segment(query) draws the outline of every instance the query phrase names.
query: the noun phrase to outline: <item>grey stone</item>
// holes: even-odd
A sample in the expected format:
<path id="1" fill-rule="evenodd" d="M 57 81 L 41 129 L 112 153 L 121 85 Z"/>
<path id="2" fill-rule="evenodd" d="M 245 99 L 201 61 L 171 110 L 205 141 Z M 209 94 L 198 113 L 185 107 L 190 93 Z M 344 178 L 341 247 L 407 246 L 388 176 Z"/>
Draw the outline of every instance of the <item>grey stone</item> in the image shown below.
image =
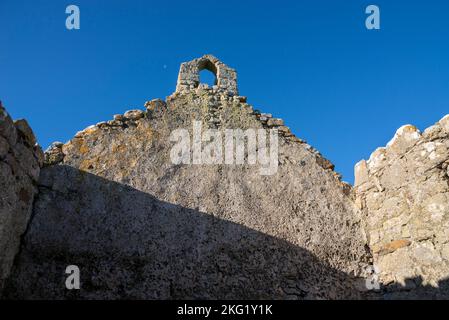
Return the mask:
<path id="1" fill-rule="evenodd" d="M 129 110 L 124 113 L 124 117 L 127 119 L 129 119 L 135 121 L 140 119 L 144 117 L 144 112 L 140 110 Z"/>
<path id="2" fill-rule="evenodd" d="M 270 118 L 267 123 L 268 126 L 275 127 L 282 126 L 284 125 L 284 121 L 282 119 L 276 118 Z"/>
<path id="3" fill-rule="evenodd" d="M 6 280 L 9 275 L 15 257 L 19 250 L 20 239 L 28 224 L 32 209 L 33 200 L 37 190 L 35 183 L 38 177 L 40 169 L 40 158 L 42 154 L 40 147 L 35 144 L 36 141 L 33 133 L 26 121 L 22 120 L 17 121 L 15 126 L 3 106 L 0 106 L 0 296 Z"/>
<path id="4" fill-rule="evenodd" d="M 150 111 L 157 110 L 161 110 L 166 107 L 166 102 L 160 99 L 154 99 L 150 101 L 147 101 L 145 104 L 145 108 Z"/>
<path id="5" fill-rule="evenodd" d="M 113 116 L 113 119 L 117 121 L 123 121 L 125 119 L 123 115 L 119 114 L 117 114 Z"/>
<path id="6" fill-rule="evenodd" d="M 17 130 L 22 136 L 25 142 L 26 143 L 30 146 L 34 146 L 36 144 L 36 140 L 34 134 L 27 121 L 23 119 L 19 119 L 21 120 L 16 120 L 14 123 Z"/>
<path id="7" fill-rule="evenodd" d="M 44 165 L 49 166 L 47 165 L 52 165 L 60 163 L 64 158 L 64 154 L 62 150 L 63 146 L 63 142 L 56 141 L 51 144 L 45 151 L 44 158 Z"/>
<path id="8" fill-rule="evenodd" d="M 14 124 L 12 120 L 6 110 L 2 107 L 0 107 L 0 135 L 7 139 L 10 145 L 15 145 L 17 138 L 17 131 L 14 126 Z"/>
<path id="9" fill-rule="evenodd" d="M 9 150 L 9 144 L 7 140 L 2 136 L 0 136 L 0 159 L 4 158 L 5 157 Z"/>

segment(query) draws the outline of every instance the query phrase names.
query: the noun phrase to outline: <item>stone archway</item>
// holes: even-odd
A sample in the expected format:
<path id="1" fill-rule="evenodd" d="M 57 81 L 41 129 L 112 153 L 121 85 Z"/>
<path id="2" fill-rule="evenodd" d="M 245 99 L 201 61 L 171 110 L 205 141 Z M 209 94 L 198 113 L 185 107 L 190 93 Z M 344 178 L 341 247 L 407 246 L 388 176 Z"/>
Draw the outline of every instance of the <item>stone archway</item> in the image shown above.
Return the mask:
<path id="1" fill-rule="evenodd" d="M 214 80 L 214 84 L 212 85 L 218 86 L 217 68 L 214 63 L 213 63 L 208 59 L 203 59 L 199 61 L 198 65 L 198 69 L 200 77 L 199 78 L 201 83 L 201 75 L 203 71 L 205 72 L 209 72 L 213 74 L 215 78 Z"/>
<path id="2" fill-rule="evenodd" d="M 178 77 L 177 87 L 176 92 L 183 92 L 196 89 L 200 83 L 199 73 L 203 70 L 209 70 L 216 76 L 215 84 L 212 89 L 217 91 L 226 92 L 231 95 L 238 95 L 237 82 L 237 74 L 235 70 L 229 67 L 212 55 L 205 55 L 203 57 L 187 62 L 181 64 L 180 71 Z"/>

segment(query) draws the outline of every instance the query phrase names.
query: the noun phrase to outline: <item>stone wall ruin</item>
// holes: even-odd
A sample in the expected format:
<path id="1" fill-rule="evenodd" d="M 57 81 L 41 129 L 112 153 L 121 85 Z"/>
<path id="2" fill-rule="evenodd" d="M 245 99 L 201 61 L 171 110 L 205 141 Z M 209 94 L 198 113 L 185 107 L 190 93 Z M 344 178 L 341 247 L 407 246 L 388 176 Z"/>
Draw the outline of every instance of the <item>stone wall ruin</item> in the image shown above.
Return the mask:
<path id="1" fill-rule="evenodd" d="M 398 290 L 405 292 L 424 286 L 431 288 L 436 297 L 448 297 L 447 279 L 449 274 L 449 116 L 448 115 L 422 133 L 413 125 L 406 125 L 398 129 L 394 137 L 385 148 L 378 148 L 367 161 L 360 161 L 355 168 L 355 180 L 356 204 L 363 213 L 364 227 L 367 233 L 369 245 L 373 254 L 375 270 L 378 274 L 380 282 L 387 292 L 396 292 L 394 296 L 399 296 Z M 426 292 L 417 297 L 430 297 Z M 410 298 L 417 292 L 408 292 Z"/>
<path id="2" fill-rule="evenodd" d="M 131 110 L 78 132 L 69 142 L 52 144 L 43 157 L 28 125 L 23 121 L 13 122 L 4 109 L 0 108 L 0 262 L 0 282 L 10 274 L 3 297 L 29 299 L 240 299 L 331 299 L 448 297 L 445 279 L 449 276 L 449 115 L 422 133 L 410 125 L 400 128 L 387 147 L 377 149 L 367 161 L 363 160 L 355 168 L 355 188 L 343 182 L 332 163 L 306 142 L 293 134 L 283 120 L 255 108 L 238 92 L 236 72 L 210 54 L 181 64 L 176 91 L 165 100 L 155 99 L 147 102 L 144 110 Z M 263 178 L 255 167 L 217 165 L 192 167 L 175 165 L 169 162 L 170 133 L 179 127 L 189 128 L 193 120 L 201 121 L 204 126 L 217 129 L 238 128 L 277 129 L 279 136 L 279 172 L 275 175 Z M 64 267 L 76 263 L 83 272 L 83 290 L 69 293 L 64 286 Z M 200 83 L 199 72 L 205 68 L 215 74 L 216 82 L 211 88 Z M 368 293 L 365 280 L 369 275 L 380 281 L 379 289 Z M 33 220 L 27 225 L 36 189 L 40 191 L 33 205 Z M 25 230 L 20 251 L 17 255 L 21 235 Z"/>

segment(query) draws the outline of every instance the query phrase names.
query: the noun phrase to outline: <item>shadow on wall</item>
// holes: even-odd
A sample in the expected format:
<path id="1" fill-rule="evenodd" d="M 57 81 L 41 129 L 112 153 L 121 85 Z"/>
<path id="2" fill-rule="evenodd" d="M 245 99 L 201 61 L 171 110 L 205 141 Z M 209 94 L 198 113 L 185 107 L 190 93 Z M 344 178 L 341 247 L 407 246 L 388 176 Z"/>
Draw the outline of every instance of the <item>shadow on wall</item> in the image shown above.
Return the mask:
<path id="1" fill-rule="evenodd" d="M 445 300 L 449 299 L 449 279 L 444 279 L 439 281 L 438 287 L 434 287 L 430 285 L 424 285 L 422 277 L 417 277 L 415 278 L 407 279 L 404 285 L 397 283 L 392 284 L 386 287 L 382 288 L 378 297 L 387 300 L 410 300 L 414 299 L 425 300 Z"/>
<path id="2" fill-rule="evenodd" d="M 162 201 L 150 195 L 131 188 L 67 166 L 53 166 L 42 169 L 39 196 L 35 203 L 34 216 L 26 235 L 4 294 L 6 299 L 247 299 L 310 299 L 323 298 L 336 299 L 361 297 L 353 285 L 356 279 L 342 272 L 331 268 L 304 249 L 287 242 L 211 215 Z M 68 291 L 65 287 L 65 270 L 68 265 L 78 265 L 81 273 L 81 290 Z"/>
<path id="3" fill-rule="evenodd" d="M 361 294 L 354 286 L 362 281 L 330 267 L 303 248 L 297 247 L 288 242 L 204 213 L 165 202 L 133 188 L 66 166 L 61 165 L 44 168 L 41 173 L 39 198 L 35 201 L 34 217 L 23 239 L 22 247 L 4 292 L 4 298 L 10 299 L 304 299 L 415 298 L 444 298 L 449 282 L 442 283 L 442 291 L 431 287 L 405 288 L 396 288 L 394 292 L 370 293 Z M 81 272 L 81 290 L 67 290 L 65 286 L 67 265 L 77 265 Z"/>

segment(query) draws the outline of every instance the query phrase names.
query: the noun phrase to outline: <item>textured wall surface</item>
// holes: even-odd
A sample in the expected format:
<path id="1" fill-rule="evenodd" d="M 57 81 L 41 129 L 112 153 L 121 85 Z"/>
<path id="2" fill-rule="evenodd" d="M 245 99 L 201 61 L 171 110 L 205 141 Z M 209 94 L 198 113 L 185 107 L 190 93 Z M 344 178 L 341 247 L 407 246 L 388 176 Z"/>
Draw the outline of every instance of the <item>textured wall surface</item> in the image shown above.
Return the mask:
<path id="1" fill-rule="evenodd" d="M 0 293 L 2 289 L 6 278 L 9 274 L 15 256 L 19 249 L 20 237 L 24 232 L 31 214 L 33 199 L 37 191 L 37 182 L 39 175 L 40 166 L 43 160 L 43 152 L 37 144 L 32 131 L 25 120 L 19 120 L 14 122 L 0 103 Z"/>
<path id="2" fill-rule="evenodd" d="M 81 131 L 67 144 L 56 143 L 46 155 L 47 166 L 42 170 L 39 185 L 40 193 L 34 208 L 34 217 L 24 240 L 21 253 L 7 288 L 7 297 L 38 298 L 280 298 L 291 299 L 318 298 L 360 298 L 355 286 L 370 258 L 361 224 L 361 217 L 351 197 L 350 187 L 340 181 L 331 164 L 310 146 L 293 135 L 281 120 L 255 110 L 246 102 L 246 98 L 199 86 L 196 90 L 177 92 L 165 100 L 153 100 L 146 104 L 147 111 L 133 110 Z M 204 165 L 173 164 L 170 158 L 171 143 L 170 136 L 174 129 L 184 128 L 191 132 L 193 120 L 201 121 L 203 128 L 216 128 L 222 131 L 233 128 L 278 129 L 279 139 L 278 171 L 272 175 L 261 175 L 258 164 L 226 165 L 222 164 Z M 72 264 L 79 265 L 81 272 L 81 291 L 69 291 L 64 288 L 65 267 Z"/>
<path id="3" fill-rule="evenodd" d="M 446 116 L 433 126 L 427 129 L 421 134 L 414 126 L 408 125 L 400 128 L 386 148 L 379 148 L 373 153 L 368 161 L 362 161 L 355 167 L 357 203 L 363 214 L 370 247 L 373 253 L 375 266 L 380 280 L 387 292 L 410 291 L 409 297 L 419 296 L 424 297 L 448 297 L 449 257 L 449 116 Z M 416 287 L 427 287 L 431 293 L 415 291 Z"/>

